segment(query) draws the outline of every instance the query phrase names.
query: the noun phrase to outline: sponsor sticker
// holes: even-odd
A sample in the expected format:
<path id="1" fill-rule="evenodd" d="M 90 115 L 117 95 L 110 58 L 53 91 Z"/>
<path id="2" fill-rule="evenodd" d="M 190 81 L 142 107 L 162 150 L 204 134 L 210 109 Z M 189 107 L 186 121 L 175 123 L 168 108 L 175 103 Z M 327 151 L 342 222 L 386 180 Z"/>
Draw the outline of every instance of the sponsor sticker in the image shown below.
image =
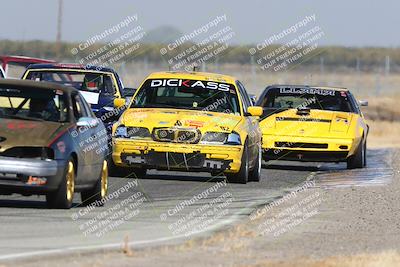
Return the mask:
<path id="1" fill-rule="evenodd" d="M 150 83 L 150 87 L 175 87 L 201 89 L 219 90 L 224 91 L 228 91 L 232 89 L 232 85 L 225 83 L 223 83 L 212 81 L 190 80 L 178 79 L 153 79 Z"/>
<path id="2" fill-rule="evenodd" d="M 316 88 L 280 88 L 280 93 L 285 94 L 306 94 L 321 95 L 325 96 L 328 95 L 335 96 L 335 91 L 333 90 L 322 89 Z"/>

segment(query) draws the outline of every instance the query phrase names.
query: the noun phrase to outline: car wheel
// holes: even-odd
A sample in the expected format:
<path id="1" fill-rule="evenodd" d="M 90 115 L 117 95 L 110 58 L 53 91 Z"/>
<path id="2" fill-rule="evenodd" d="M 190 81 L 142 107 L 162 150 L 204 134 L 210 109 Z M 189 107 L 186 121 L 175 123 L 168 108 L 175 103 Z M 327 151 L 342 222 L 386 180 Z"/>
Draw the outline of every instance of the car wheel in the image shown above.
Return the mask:
<path id="1" fill-rule="evenodd" d="M 261 174 L 262 156 L 262 152 L 261 147 L 260 145 L 259 150 L 255 164 L 253 168 L 254 169 L 249 172 L 249 181 L 252 181 L 259 182 L 261 178 Z"/>
<path id="2" fill-rule="evenodd" d="M 230 183 L 237 183 L 246 184 L 248 180 L 249 176 L 249 159 L 248 154 L 247 141 L 244 146 L 244 148 L 241 160 L 241 165 L 240 169 L 238 173 L 234 173 L 232 174 L 228 173 L 226 174 L 227 178 L 227 181 Z"/>
<path id="3" fill-rule="evenodd" d="M 365 145 L 363 139 L 358 146 L 357 150 L 356 150 L 354 155 L 350 156 L 347 160 L 347 169 L 350 169 L 361 168 L 364 166 L 365 158 Z"/>
<path id="4" fill-rule="evenodd" d="M 75 189 L 75 166 L 72 157 L 68 162 L 63 175 L 62 180 L 57 190 L 46 195 L 46 201 L 49 207 L 53 208 L 68 209 L 72 206 Z"/>
<path id="5" fill-rule="evenodd" d="M 103 164 L 100 176 L 95 185 L 92 189 L 81 192 L 81 194 L 82 204 L 87 205 L 94 203 L 98 206 L 103 206 L 104 204 L 101 200 L 106 197 L 108 189 L 108 166 L 107 161 L 104 161 Z"/>
<path id="6" fill-rule="evenodd" d="M 366 167 L 367 165 L 367 143 L 365 140 L 364 145 L 364 157 L 363 161 L 364 159 L 363 166 Z"/>

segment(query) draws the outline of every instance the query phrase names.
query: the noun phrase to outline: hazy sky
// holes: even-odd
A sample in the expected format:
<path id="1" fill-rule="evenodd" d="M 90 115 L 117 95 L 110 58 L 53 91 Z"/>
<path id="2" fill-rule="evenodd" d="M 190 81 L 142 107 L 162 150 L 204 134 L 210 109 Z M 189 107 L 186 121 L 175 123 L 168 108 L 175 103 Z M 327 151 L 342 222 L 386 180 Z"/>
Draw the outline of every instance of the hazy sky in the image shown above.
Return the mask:
<path id="1" fill-rule="evenodd" d="M 212 18 L 218 15 L 226 14 L 228 18 L 228 23 L 236 33 L 234 42 L 244 44 L 260 42 L 269 36 L 283 30 L 308 15 L 316 14 L 317 23 L 323 30 L 326 36 L 319 42 L 324 45 L 367 46 L 378 46 L 395 47 L 400 46 L 400 36 L 398 28 L 400 24 L 400 2 L 395 0 L 370 1 L 366 0 L 338 0 L 334 1 L 320 0 L 309 1 L 303 0 L 281 0 L 277 1 L 249 0 L 245 1 L 225 0 L 215 0 L 181 1 L 177 0 L 161 1 L 115 0 L 111 1 L 103 0 L 64 0 L 63 34 L 62 39 L 68 41 L 82 41 L 117 23 L 126 16 L 137 14 L 139 18 L 138 23 L 147 31 L 165 25 L 172 26 L 185 33 L 189 32 L 206 23 Z M 0 6 L 3 25 L 0 31 L 0 39 L 20 39 L 27 40 L 31 39 L 54 40 L 56 35 L 57 8 L 58 0 L 0 0 Z"/>

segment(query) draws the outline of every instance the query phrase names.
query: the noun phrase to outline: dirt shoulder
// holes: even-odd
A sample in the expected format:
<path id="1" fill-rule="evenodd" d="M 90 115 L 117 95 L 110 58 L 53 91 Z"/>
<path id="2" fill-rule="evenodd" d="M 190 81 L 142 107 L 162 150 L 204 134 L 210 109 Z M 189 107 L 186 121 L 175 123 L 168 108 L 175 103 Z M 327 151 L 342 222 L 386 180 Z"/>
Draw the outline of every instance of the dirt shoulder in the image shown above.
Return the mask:
<path id="1" fill-rule="evenodd" d="M 386 160 L 393 168 L 393 176 L 390 183 L 385 185 L 374 185 L 335 187 L 321 187 L 318 183 L 318 172 L 315 177 L 316 183 L 309 182 L 295 192 L 291 191 L 284 197 L 261 207 L 250 216 L 249 220 L 233 227 L 216 233 L 210 238 L 190 240 L 181 245 L 136 250 L 127 248 L 117 252 L 76 256 L 71 260 L 61 262 L 60 258 L 37 262 L 38 266 L 70 266 L 71 262 L 75 266 L 306 266 L 397 266 L 400 259 L 400 162 L 400 150 L 392 150 L 386 156 Z M 25 266 L 35 265 L 34 261 Z"/>

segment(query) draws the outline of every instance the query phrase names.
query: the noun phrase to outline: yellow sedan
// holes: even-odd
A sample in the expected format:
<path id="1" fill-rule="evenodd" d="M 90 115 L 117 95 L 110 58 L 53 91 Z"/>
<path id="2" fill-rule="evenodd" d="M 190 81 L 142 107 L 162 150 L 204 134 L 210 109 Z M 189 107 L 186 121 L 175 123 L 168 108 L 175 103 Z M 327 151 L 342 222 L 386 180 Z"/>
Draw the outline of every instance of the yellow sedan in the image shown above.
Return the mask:
<path id="1" fill-rule="evenodd" d="M 242 84 L 235 77 L 211 73 L 189 72 L 160 72 L 152 74 L 145 79 L 134 95 L 127 109 L 113 127 L 113 140 L 114 144 L 112 157 L 115 165 L 119 172 L 125 174 L 131 172 L 138 176 L 145 175 L 147 169 L 190 171 L 205 171 L 215 175 L 225 174 L 229 182 L 242 183 L 249 181 L 259 181 L 261 168 L 261 134 L 258 121 L 259 117 L 262 113 L 261 107 L 253 106 L 251 100 Z M 119 99 L 114 102 L 116 107 L 123 105 L 124 101 Z"/>

